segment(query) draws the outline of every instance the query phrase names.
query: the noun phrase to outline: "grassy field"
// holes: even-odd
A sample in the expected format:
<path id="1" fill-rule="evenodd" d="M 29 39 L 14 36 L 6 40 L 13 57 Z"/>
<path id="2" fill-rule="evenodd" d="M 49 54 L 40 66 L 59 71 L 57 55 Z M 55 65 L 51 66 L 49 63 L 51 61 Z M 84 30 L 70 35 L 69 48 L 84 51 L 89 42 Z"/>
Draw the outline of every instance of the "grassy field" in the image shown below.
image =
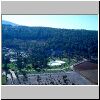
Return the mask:
<path id="1" fill-rule="evenodd" d="M 2 80 L 2 85 L 6 85 L 6 76 L 4 75 L 2 75 L 2 79 L 1 82 Z"/>
<path id="2" fill-rule="evenodd" d="M 70 66 L 77 62 L 75 59 L 70 59 L 70 63 L 69 60 L 66 58 L 62 58 L 64 59 L 58 59 L 56 60 L 61 60 L 65 62 L 66 63 L 59 66 L 50 66 L 46 68 L 41 70 L 40 72 L 35 71 L 35 70 L 30 63 L 26 68 L 27 72 L 28 73 L 33 73 L 31 74 L 35 73 L 33 74 L 38 73 L 51 73 L 55 72 L 53 73 L 61 71 L 67 71 L 71 70 Z"/>
<path id="3" fill-rule="evenodd" d="M 33 66 L 32 68 L 32 64 L 27 64 L 25 68 L 22 69 L 22 71 L 26 71 L 24 72 L 32 74 L 39 73 L 48 73 L 62 71 L 67 71 L 71 70 L 70 66 L 74 64 L 75 62 L 76 64 L 76 60 L 74 59 L 70 59 L 70 62 L 68 58 L 58 59 L 60 58 L 56 58 L 54 59 L 60 60 L 66 62 L 64 64 L 56 66 L 48 66 L 46 69 L 44 66 L 44 69 L 41 69 L 40 72 L 36 71 L 34 68 Z M 15 63 L 9 63 L 8 65 L 9 69 L 10 69 L 18 73 L 19 74 L 21 74 L 17 67 Z M 49 62 L 51 60 L 50 58 Z"/>

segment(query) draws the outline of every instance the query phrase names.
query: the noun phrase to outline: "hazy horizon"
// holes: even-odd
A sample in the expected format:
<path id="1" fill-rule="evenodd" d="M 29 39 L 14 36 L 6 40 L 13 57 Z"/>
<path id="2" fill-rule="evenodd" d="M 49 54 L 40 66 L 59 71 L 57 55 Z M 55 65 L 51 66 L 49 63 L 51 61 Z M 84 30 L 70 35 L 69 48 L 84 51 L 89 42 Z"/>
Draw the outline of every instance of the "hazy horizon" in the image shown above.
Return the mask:
<path id="1" fill-rule="evenodd" d="M 2 15 L 2 21 L 5 20 L 3 21 L 8 21 L 16 24 L 25 26 L 38 27 L 50 27 L 55 28 L 70 29 L 79 29 L 92 30 L 96 30 L 97 32 L 98 28 L 98 15 Z"/>

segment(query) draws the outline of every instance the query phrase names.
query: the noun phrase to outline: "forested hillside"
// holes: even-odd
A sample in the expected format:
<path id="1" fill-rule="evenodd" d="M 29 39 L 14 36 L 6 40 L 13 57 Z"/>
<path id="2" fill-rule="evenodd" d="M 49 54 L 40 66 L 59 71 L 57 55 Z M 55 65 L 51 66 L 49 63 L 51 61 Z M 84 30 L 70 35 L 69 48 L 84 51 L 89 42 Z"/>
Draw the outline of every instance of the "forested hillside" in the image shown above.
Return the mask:
<path id="1" fill-rule="evenodd" d="M 77 56 L 81 56 L 87 58 L 89 58 L 91 56 L 97 57 L 98 49 L 98 33 L 97 31 L 81 30 L 60 29 L 45 27 L 32 27 L 20 26 L 2 25 L 2 46 L 5 47 L 13 48 L 19 50 L 31 50 L 34 54 L 35 52 L 37 53 L 42 52 L 40 53 L 46 56 L 51 56 L 53 54 L 55 56 L 72 56 L 70 57 Z"/>
<path id="2" fill-rule="evenodd" d="M 84 30 L 66 29 L 62 29 L 46 27 L 30 27 L 26 26 L 14 25 L 2 24 L 2 84 L 67 84 L 65 85 L 72 84 L 82 84 L 80 83 L 72 82 L 67 79 L 66 77 L 68 76 L 58 76 L 57 77 L 56 72 L 60 73 L 62 72 L 66 73 L 68 71 L 73 71 L 72 66 L 83 61 L 94 59 L 98 60 L 98 31 Z M 52 80 L 46 81 L 49 76 L 45 79 L 44 77 L 40 78 L 40 76 L 44 73 L 55 73 L 56 77 L 54 75 L 52 79 L 58 80 L 59 82 L 55 83 L 55 81 L 50 81 Z M 33 82 L 33 76 L 29 77 L 28 74 L 32 74 L 30 75 L 36 74 L 40 74 L 38 75 L 37 76 L 37 81 L 35 78 Z M 72 74 L 72 78 L 69 79 L 75 80 L 73 76 L 73 73 L 69 75 L 69 78 Z M 63 78 L 62 79 L 61 83 L 59 79 L 59 78 Z M 22 80 L 20 75 L 23 75 Z M 17 82 L 14 83 L 15 80 L 19 81 L 16 83 Z M 83 81 L 84 80 L 80 80 L 80 82 Z M 44 82 L 40 82 L 40 80 L 42 81 Z M 77 76 L 77 74 L 74 75 Z M 37 82 L 39 83 L 33 83 Z M 51 74 L 50 77 L 51 79 Z M 78 76 L 77 79 L 79 78 Z"/>

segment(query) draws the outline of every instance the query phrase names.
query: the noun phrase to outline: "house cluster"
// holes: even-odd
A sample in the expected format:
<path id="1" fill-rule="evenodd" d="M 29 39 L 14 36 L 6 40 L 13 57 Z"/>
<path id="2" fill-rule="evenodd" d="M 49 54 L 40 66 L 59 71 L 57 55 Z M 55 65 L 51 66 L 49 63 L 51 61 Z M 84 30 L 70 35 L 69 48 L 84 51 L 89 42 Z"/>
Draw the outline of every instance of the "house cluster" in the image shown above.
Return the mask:
<path id="1" fill-rule="evenodd" d="M 10 58 L 10 62 L 16 62 L 17 60 L 17 56 L 19 51 L 16 51 L 16 50 L 5 47 L 3 47 L 2 50 L 4 54 L 5 57 L 9 57 Z M 28 57 L 28 53 L 27 55 L 24 51 L 20 51 L 20 55 L 23 57 Z"/>

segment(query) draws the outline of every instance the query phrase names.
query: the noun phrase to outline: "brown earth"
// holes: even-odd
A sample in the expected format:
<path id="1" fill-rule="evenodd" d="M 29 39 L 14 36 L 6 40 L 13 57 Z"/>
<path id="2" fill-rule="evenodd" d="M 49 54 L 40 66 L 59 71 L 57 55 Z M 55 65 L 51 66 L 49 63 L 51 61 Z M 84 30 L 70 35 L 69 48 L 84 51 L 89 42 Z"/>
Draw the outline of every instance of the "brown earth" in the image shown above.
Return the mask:
<path id="1" fill-rule="evenodd" d="M 74 70 L 79 73 L 79 74 L 83 76 L 87 79 L 92 83 L 97 85 L 98 83 L 98 64 L 93 63 L 88 61 L 81 63 L 74 66 Z"/>

